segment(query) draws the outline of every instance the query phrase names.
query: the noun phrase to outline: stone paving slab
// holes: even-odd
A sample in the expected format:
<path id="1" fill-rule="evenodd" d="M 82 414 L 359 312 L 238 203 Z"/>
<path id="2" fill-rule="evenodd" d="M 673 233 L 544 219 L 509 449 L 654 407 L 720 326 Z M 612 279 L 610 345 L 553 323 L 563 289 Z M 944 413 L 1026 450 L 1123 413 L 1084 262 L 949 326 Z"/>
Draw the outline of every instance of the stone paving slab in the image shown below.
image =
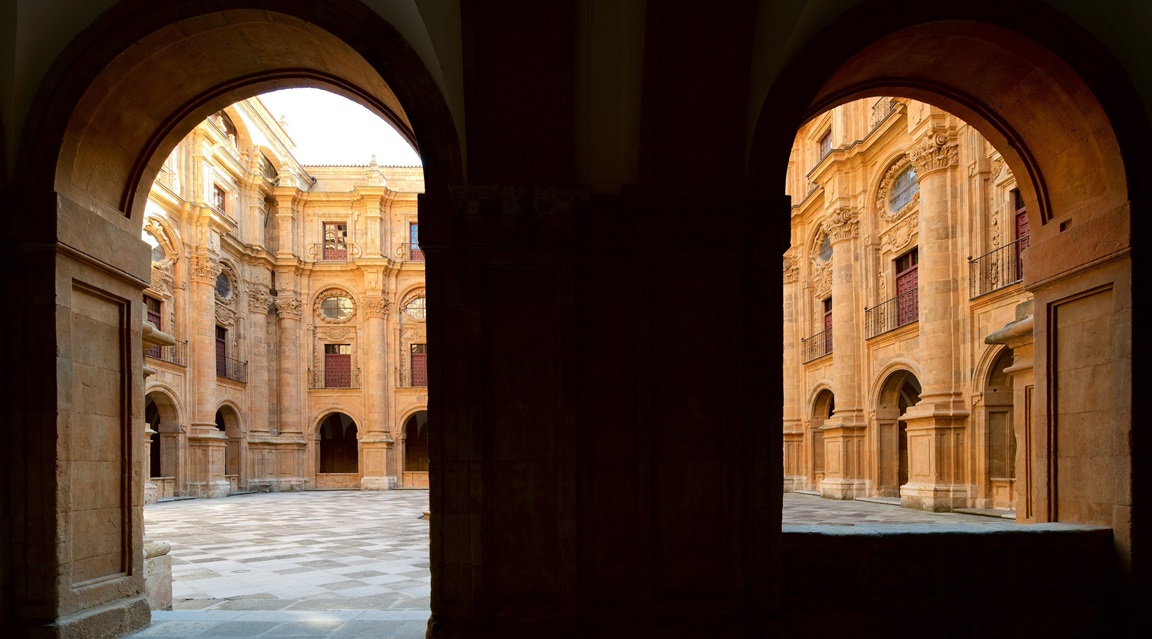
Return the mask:
<path id="1" fill-rule="evenodd" d="M 419 639 L 424 637 L 430 604 L 428 546 L 427 491 L 345 491 L 251 494 L 215 499 L 171 501 L 144 507 L 147 536 L 172 544 L 174 606 L 172 611 L 153 611 L 153 624 L 131 637 L 183 639 L 259 637 L 293 639 L 329 639 L 363 637 L 386 639 Z M 789 530 L 811 526 L 833 526 L 864 533 L 875 527 L 925 530 L 943 525 L 1014 526 L 1009 520 L 969 514 L 921 512 L 883 503 L 828 500 L 813 495 L 783 494 L 783 523 Z"/>

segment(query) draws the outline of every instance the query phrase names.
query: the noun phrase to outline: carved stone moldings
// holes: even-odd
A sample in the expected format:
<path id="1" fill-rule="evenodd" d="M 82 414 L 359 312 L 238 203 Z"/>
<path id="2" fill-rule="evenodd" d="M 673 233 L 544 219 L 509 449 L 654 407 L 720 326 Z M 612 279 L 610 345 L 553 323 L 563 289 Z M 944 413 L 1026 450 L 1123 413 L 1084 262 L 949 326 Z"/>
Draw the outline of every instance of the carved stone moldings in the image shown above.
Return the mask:
<path id="1" fill-rule="evenodd" d="M 832 286 L 832 261 L 824 262 L 820 262 L 813 260 L 812 286 L 816 296 L 822 298 L 830 294 Z"/>
<path id="2" fill-rule="evenodd" d="M 313 310 L 315 319 L 318 323 L 329 324 L 344 324 L 350 322 L 356 317 L 357 311 L 357 306 L 354 297 L 346 289 L 335 287 L 324 290 L 315 297 Z M 324 301 L 332 298 L 344 298 L 351 301 L 352 306 L 349 314 L 345 317 L 341 317 L 335 318 L 326 316 L 322 312 L 322 305 Z"/>
<path id="3" fill-rule="evenodd" d="M 226 327 L 232 327 L 236 325 L 237 317 L 237 312 L 225 305 L 219 303 L 215 305 L 215 320 L 216 324 Z"/>
<path id="4" fill-rule="evenodd" d="M 958 165 L 958 144 L 949 144 L 947 133 L 939 132 L 933 135 L 926 136 L 918 145 L 908 150 L 907 155 L 915 169 L 920 179 L 932 171 L 943 169 Z"/>
<path id="5" fill-rule="evenodd" d="M 783 278 L 785 283 L 789 283 L 797 281 L 799 272 L 799 267 L 794 255 L 785 255 L 783 259 Z"/>
<path id="6" fill-rule="evenodd" d="M 853 209 L 845 207 L 834 210 L 821 224 L 822 231 L 828 235 L 833 243 L 854 238 L 858 235 L 859 227 L 859 213 Z"/>
<path id="7" fill-rule="evenodd" d="M 153 236 L 157 241 L 165 254 L 165 259 L 158 261 L 153 261 L 153 268 L 168 269 L 178 260 L 178 252 L 176 247 L 164 225 L 155 218 L 146 218 L 143 230 Z"/>
<path id="8" fill-rule="evenodd" d="M 372 318 L 385 318 L 390 306 L 387 300 L 381 297 L 368 297 L 363 302 L 363 307 L 365 315 Z"/>
<path id="9" fill-rule="evenodd" d="M 422 321 L 426 320 L 425 293 L 422 289 L 408 294 L 400 305 L 402 313 L 401 320 L 411 320 Z"/>
<path id="10" fill-rule="evenodd" d="M 893 182 L 912 162 L 906 154 L 897 159 L 888 169 L 881 180 L 876 197 L 876 210 L 882 219 L 889 222 L 896 221 L 918 206 L 920 195 L 918 189 L 912 196 L 911 200 L 898 210 L 893 211 L 889 205 L 890 190 Z"/>
<path id="11" fill-rule="evenodd" d="M 214 285 L 216 277 L 219 272 L 220 267 L 220 263 L 206 255 L 196 255 L 190 258 L 190 275 L 193 280 L 200 283 L 212 284 Z"/>
<path id="12" fill-rule="evenodd" d="M 275 307 L 278 315 L 283 319 L 289 319 L 300 320 L 302 316 L 302 302 L 300 298 L 294 296 L 280 295 L 275 302 Z"/>
<path id="13" fill-rule="evenodd" d="M 906 217 L 882 233 L 880 237 L 880 241 L 883 251 L 897 253 L 914 244 L 913 240 L 918 236 L 919 220 L 919 212 Z"/>
<path id="14" fill-rule="evenodd" d="M 264 313 L 268 313 L 271 302 L 271 297 L 268 284 L 262 282 L 247 280 L 245 284 L 249 310 L 253 312 Z"/>

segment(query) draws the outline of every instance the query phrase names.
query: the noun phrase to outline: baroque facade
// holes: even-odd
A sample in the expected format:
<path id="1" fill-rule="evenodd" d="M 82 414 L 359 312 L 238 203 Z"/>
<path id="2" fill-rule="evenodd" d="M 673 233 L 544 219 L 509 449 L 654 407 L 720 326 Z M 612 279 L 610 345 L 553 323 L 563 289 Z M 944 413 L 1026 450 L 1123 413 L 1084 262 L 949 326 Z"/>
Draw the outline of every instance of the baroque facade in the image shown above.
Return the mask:
<path id="1" fill-rule="evenodd" d="M 152 248 L 151 283 L 144 293 L 145 318 L 167 339 L 146 349 L 145 420 L 147 425 L 145 501 L 174 496 L 222 496 L 236 491 L 317 488 L 364 488 L 427 487 L 427 364 L 423 253 L 419 250 L 416 199 L 423 187 L 420 167 L 358 166 L 301 166 L 293 155 L 291 138 L 256 97 L 231 105 L 203 121 L 176 146 L 162 166 L 148 196 L 142 237 Z"/>
<path id="2" fill-rule="evenodd" d="M 922 102 L 885 97 L 845 103 L 809 121 L 796 135 L 786 187 L 792 199 L 792 242 L 784 258 L 784 490 L 810 490 L 829 498 L 898 497 L 904 506 L 934 510 L 970 507 L 1016 511 L 1018 497 L 1029 494 L 1016 468 L 1026 468 L 1026 447 L 1017 447 L 1016 427 L 1026 428 L 1025 403 L 1032 391 L 1030 340 L 1006 342 L 1002 330 L 1031 314 L 1031 294 L 1023 289 L 1023 254 L 1030 237 L 1026 210 L 1014 176 L 999 153 L 976 130 L 954 116 Z"/>

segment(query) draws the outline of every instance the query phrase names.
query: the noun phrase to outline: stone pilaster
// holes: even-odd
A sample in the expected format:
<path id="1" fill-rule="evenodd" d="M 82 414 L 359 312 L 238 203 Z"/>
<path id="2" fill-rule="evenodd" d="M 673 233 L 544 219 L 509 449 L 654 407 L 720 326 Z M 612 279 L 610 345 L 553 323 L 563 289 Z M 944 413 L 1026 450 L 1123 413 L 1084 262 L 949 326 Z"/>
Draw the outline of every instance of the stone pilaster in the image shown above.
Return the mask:
<path id="1" fill-rule="evenodd" d="M 279 372 L 279 422 L 277 431 L 275 460 L 276 490 L 299 490 L 305 482 L 308 472 L 305 457 L 307 453 L 306 436 L 304 432 L 304 415 L 300 412 L 306 405 L 304 380 L 300 371 L 307 370 L 301 359 L 301 321 L 303 309 L 301 298 L 297 292 L 289 289 L 281 290 L 276 301 L 278 320 L 280 351 Z M 285 273 L 281 280 L 289 279 L 291 274 Z"/>
<path id="2" fill-rule="evenodd" d="M 866 422 L 858 388 L 860 351 L 863 340 L 857 327 L 861 324 L 858 313 L 862 305 L 857 297 L 857 266 L 859 262 L 859 219 L 857 211 L 847 208 L 836 209 L 822 225 L 832 245 L 832 370 L 835 398 L 835 411 L 822 427 L 825 452 L 825 477 L 820 483 L 820 494 L 826 498 L 849 499 L 866 494 L 867 481 L 862 478 Z"/>
<path id="3" fill-rule="evenodd" d="M 189 344 L 189 372 L 195 390 L 188 439 L 190 463 L 189 470 L 189 489 L 201 497 L 224 497 L 230 492 L 230 485 L 225 476 L 226 472 L 224 460 L 227 443 L 227 436 L 217 429 L 215 420 L 217 376 L 215 321 L 216 314 L 210 310 L 215 308 L 215 281 L 221 269 L 220 263 L 210 257 L 205 250 L 191 258 L 190 299 L 192 308 L 202 310 L 192 314 L 193 331 Z"/>
<path id="4" fill-rule="evenodd" d="M 1034 317 L 1032 313 L 1032 301 L 1019 304 L 1015 321 L 986 337 L 985 344 L 1005 344 L 1012 349 L 1013 365 L 1003 371 L 1012 377 L 1013 399 L 1013 424 L 1017 444 L 1015 462 L 1016 479 L 1015 486 L 1015 509 L 1017 522 L 1034 523 L 1040 521 L 1035 512 L 1034 487 L 1032 466 L 1035 452 L 1032 405 L 1035 386 L 1034 363 Z"/>
<path id="5" fill-rule="evenodd" d="M 799 344 L 800 338 L 797 313 L 798 277 L 797 256 L 790 252 L 785 255 L 783 262 L 784 291 L 783 296 L 784 340 L 783 366 L 785 371 L 783 423 L 784 492 L 806 489 L 808 473 L 805 462 L 811 455 L 805 455 L 803 421 L 800 407 L 801 387 Z"/>
<path id="6" fill-rule="evenodd" d="M 960 279 L 954 269 L 951 248 L 956 240 L 957 226 L 953 213 L 952 169 L 958 165 L 958 145 L 950 142 L 945 129 L 928 130 L 908 155 L 919 181 L 918 280 L 920 360 L 922 390 L 919 403 L 909 408 L 903 417 L 907 427 L 909 466 L 909 481 L 901 489 L 901 501 L 903 506 L 935 511 L 948 511 L 965 505 L 968 497 L 965 441 L 968 416 L 959 387 L 962 366 L 958 334 Z"/>
<path id="7" fill-rule="evenodd" d="M 388 480 L 389 471 L 387 460 L 393 442 L 386 416 L 386 385 L 389 379 L 387 375 L 386 317 L 389 309 L 389 303 L 381 297 L 373 296 L 364 301 L 366 343 L 364 365 L 364 390 L 367 415 L 360 441 L 361 449 L 361 488 L 367 490 L 385 490 L 391 487 Z"/>

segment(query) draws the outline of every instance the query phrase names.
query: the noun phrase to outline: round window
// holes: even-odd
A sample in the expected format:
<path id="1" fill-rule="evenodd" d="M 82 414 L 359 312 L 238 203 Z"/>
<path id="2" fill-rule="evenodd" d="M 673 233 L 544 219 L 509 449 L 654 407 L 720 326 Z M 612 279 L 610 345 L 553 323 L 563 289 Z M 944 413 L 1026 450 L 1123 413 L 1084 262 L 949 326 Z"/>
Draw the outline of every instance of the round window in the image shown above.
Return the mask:
<path id="1" fill-rule="evenodd" d="M 405 312 L 408 316 L 418 320 L 424 320 L 426 315 L 426 302 L 424 297 L 418 297 L 409 302 L 405 309 Z"/>
<path id="2" fill-rule="evenodd" d="M 354 304 L 351 298 L 344 296 L 334 296 L 323 300 L 320 307 L 321 313 L 326 319 L 333 320 L 343 320 L 349 318 L 353 314 L 354 308 Z"/>
<path id="3" fill-rule="evenodd" d="M 223 299 L 229 299 L 232 294 L 232 283 L 228 276 L 223 272 L 221 272 L 216 279 L 215 291 L 218 296 Z"/>

